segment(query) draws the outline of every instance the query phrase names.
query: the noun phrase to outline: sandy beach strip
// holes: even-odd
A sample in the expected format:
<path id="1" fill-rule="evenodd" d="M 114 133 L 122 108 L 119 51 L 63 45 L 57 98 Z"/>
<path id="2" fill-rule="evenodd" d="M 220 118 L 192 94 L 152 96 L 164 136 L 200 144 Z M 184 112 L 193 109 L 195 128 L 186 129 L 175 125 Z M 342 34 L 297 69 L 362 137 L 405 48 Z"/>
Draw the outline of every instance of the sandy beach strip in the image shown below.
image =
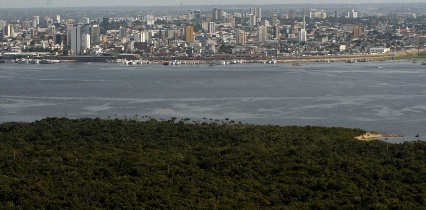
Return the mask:
<path id="1" fill-rule="evenodd" d="M 383 138 L 394 137 L 392 138 L 402 137 L 402 136 L 391 134 L 375 132 L 368 132 L 363 135 L 355 137 L 358 140 L 367 141 L 378 140 L 379 138 Z"/>

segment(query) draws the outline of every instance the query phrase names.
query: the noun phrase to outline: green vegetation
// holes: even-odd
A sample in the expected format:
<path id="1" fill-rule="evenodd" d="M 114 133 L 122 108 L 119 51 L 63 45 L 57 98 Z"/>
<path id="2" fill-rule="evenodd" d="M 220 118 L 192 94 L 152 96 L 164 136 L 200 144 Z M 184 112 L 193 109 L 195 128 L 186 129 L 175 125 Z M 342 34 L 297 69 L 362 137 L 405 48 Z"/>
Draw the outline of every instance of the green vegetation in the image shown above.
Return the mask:
<path id="1" fill-rule="evenodd" d="M 408 60 L 406 59 L 410 60 L 421 59 L 426 59 L 426 52 L 421 52 L 417 53 L 418 52 L 414 53 L 410 53 L 402 54 L 394 57 L 399 60 Z"/>
<path id="2" fill-rule="evenodd" d="M 219 49 L 219 53 L 220 52 L 227 54 L 232 54 L 232 49 L 235 47 L 228 45 L 228 46 L 224 44 L 222 44 Z"/>
<path id="3" fill-rule="evenodd" d="M 361 130 L 344 128 L 259 126 L 230 123 L 189 123 L 188 119 L 177 122 L 173 119 L 166 121 L 157 121 L 153 119 L 143 122 L 132 120 L 118 120 L 49 118 L 32 123 L 0 123 L 0 209 L 232 209 L 426 209 L 426 144 L 422 142 L 409 142 L 401 144 L 391 144 L 380 141 L 357 141 L 353 137 L 366 133 Z"/>

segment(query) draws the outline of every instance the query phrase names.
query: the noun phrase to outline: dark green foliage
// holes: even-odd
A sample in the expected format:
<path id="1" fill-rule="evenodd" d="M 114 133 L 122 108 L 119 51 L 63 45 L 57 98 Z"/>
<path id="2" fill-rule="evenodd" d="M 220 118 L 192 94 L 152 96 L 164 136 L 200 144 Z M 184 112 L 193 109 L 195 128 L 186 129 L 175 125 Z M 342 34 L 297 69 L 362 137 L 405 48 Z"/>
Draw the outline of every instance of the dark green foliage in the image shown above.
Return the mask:
<path id="1" fill-rule="evenodd" d="M 424 152 L 426 145 L 422 142 L 418 143 L 390 144 L 378 141 L 366 142 L 358 141 L 353 138 L 365 132 L 357 129 L 306 127 L 257 126 L 238 124 L 197 123 L 187 124 L 188 120 L 150 121 L 83 119 L 76 120 L 50 118 L 32 123 L 5 123 L 0 125 L 0 209 L 191 209 L 422 209 L 426 208 L 426 158 Z"/>

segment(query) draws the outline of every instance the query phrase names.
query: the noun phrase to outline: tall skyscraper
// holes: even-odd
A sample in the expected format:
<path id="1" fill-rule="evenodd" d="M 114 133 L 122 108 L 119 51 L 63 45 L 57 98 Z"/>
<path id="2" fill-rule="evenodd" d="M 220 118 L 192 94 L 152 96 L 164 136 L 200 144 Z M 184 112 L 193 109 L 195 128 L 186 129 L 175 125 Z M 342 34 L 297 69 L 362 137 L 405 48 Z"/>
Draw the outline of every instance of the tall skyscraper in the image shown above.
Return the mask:
<path id="1" fill-rule="evenodd" d="M 80 55 L 82 52 L 81 48 L 82 46 L 81 39 L 82 35 L 81 33 L 81 29 L 78 25 L 77 27 L 74 27 L 71 32 L 71 49 L 74 55 Z"/>
<path id="2" fill-rule="evenodd" d="M 67 39 L 66 44 L 69 45 L 71 44 L 71 38 L 72 30 L 74 29 L 74 25 L 71 23 L 67 23 L 66 26 L 66 31 Z"/>
<path id="3" fill-rule="evenodd" d="M 188 42 L 193 41 L 194 39 L 194 30 L 193 26 L 186 26 L 185 31 L 185 41 Z"/>
<path id="4" fill-rule="evenodd" d="M 258 26 L 258 31 L 257 29 L 258 35 L 258 42 L 263 42 L 267 40 L 267 26 Z"/>
<path id="5" fill-rule="evenodd" d="M 56 22 L 59 23 L 61 22 L 61 16 L 60 15 L 56 15 Z"/>

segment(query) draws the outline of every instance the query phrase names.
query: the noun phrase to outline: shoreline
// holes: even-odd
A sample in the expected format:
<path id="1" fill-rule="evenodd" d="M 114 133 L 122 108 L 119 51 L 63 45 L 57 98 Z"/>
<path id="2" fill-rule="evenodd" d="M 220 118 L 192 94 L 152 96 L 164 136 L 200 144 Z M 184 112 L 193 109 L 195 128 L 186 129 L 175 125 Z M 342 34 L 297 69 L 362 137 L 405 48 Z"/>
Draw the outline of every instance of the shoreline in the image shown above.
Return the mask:
<path id="1" fill-rule="evenodd" d="M 273 56 L 268 56 L 226 55 L 221 55 L 219 54 L 212 57 L 196 57 L 192 58 L 188 57 L 173 57 L 145 58 L 140 58 L 135 60 L 147 61 L 155 63 L 160 63 L 174 60 L 183 61 L 189 63 L 208 63 L 214 61 L 226 61 L 239 60 L 244 62 L 242 63 L 260 63 L 274 60 L 278 63 L 319 62 L 338 62 L 347 61 L 351 62 L 364 61 L 369 61 L 408 60 L 426 60 L 426 55 L 416 55 L 411 52 L 395 52 L 375 54 L 330 55 L 312 56 L 281 56 L 277 57 Z M 43 57 L 33 58 L 36 59 L 52 59 L 59 60 L 62 62 L 101 62 L 117 60 L 119 58 L 108 56 L 86 56 L 65 56 Z M 1 59 L 15 59 L 10 57 L 0 56 Z"/>
<path id="2" fill-rule="evenodd" d="M 360 136 L 355 137 L 355 139 L 362 141 L 370 141 L 379 140 L 381 138 L 399 138 L 403 137 L 403 136 L 392 134 L 383 133 L 377 132 L 366 132 L 366 133 Z"/>

